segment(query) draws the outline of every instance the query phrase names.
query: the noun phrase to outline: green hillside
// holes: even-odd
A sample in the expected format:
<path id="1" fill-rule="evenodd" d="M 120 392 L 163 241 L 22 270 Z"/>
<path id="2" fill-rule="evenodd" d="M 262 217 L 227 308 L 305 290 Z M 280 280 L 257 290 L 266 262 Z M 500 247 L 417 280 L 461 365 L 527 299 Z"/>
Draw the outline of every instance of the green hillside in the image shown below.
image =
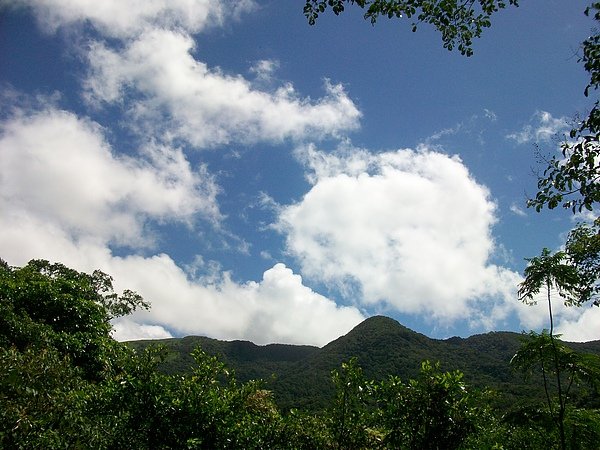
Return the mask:
<path id="1" fill-rule="evenodd" d="M 142 349 L 150 345 L 164 345 L 170 351 L 160 369 L 169 374 L 186 373 L 194 363 L 191 353 L 198 346 L 208 354 L 217 357 L 235 372 L 237 379 L 244 382 L 258 379 L 269 380 L 275 374 L 286 372 L 294 363 L 307 359 L 314 353 L 319 352 L 319 347 L 294 345 L 274 344 L 259 346 L 248 341 L 224 341 L 198 336 L 189 336 L 182 338 L 130 342 L 129 345 L 136 349 Z"/>
<path id="2" fill-rule="evenodd" d="M 136 341 L 129 344 L 135 348 L 140 349 L 152 344 L 164 344 L 169 350 L 169 356 L 160 368 L 168 374 L 187 372 L 193 363 L 190 353 L 198 345 L 207 353 L 219 357 L 230 368 L 234 370 L 238 379 L 243 382 L 258 379 L 264 380 L 267 388 L 273 391 L 278 405 L 284 410 L 292 408 L 319 410 L 329 402 L 333 393 L 333 387 L 330 381 L 330 372 L 352 357 L 357 357 L 367 379 L 381 380 L 392 374 L 405 379 L 417 376 L 422 360 L 440 361 L 444 370 L 460 370 L 464 372 L 467 383 L 481 389 L 488 388 L 498 392 L 498 405 L 504 406 L 541 398 L 542 393 L 537 380 L 525 381 L 521 375 L 513 372 L 508 364 L 520 345 L 521 334 L 509 332 L 494 332 L 463 338 L 455 337 L 444 340 L 436 340 L 410 330 L 394 320 L 383 316 L 376 316 L 367 319 L 345 335 L 322 347 L 273 344 L 264 346 L 259 346 L 247 341 L 225 341 L 193 336 L 155 341 Z M 600 341 L 584 343 L 568 343 L 570 347 L 578 351 L 600 354 Z"/>

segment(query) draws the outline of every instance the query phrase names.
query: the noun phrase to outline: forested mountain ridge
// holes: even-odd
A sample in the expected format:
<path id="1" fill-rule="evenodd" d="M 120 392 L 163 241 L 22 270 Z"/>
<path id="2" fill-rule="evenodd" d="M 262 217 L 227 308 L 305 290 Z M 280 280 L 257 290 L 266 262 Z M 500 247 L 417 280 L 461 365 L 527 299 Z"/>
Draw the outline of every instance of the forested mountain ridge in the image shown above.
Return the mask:
<path id="1" fill-rule="evenodd" d="M 355 356 L 367 379 L 381 380 L 393 374 L 405 379 L 417 376 L 423 360 L 439 361 L 444 370 L 459 370 L 464 372 L 466 382 L 477 388 L 489 388 L 502 393 L 502 398 L 498 401 L 505 404 L 539 397 L 540 389 L 532 389 L 540 380 L 525 381 L 520 373 L 515 373 L 508 364 L 521 345 L 521 334 L 512 332 L 493 332 L 476 335 L 466 338 L 454 337 L 443 340 L 432 339 L 413 331 L 390 318 L 382 316 L 375 316 L 365 320 L 348 333 L 322 347 L 274 344 L 259 346 L 247 341 L 225 341 L 195 336 L 158 340 L 129 342 L 134 348 L 141 349 L 153 344 L 164 344 L 170 353 L 160 368 L 168 373 L 182 373 L 188 371 L 194 362 L 190 354 L 197 345 L 209 354 L 216 356 L 235 372 L 238 380 L 243 381 L 262 379 L 265 383 L 265 387 L 273 391 L 278 404 L 283 409 L 296 408 L 318 410 L 325 406 L 335 391 L 330 378 L 331 371 Z M 567 343 L 573 350 L 600 355 L 600 340 L 584 343 Z"/>

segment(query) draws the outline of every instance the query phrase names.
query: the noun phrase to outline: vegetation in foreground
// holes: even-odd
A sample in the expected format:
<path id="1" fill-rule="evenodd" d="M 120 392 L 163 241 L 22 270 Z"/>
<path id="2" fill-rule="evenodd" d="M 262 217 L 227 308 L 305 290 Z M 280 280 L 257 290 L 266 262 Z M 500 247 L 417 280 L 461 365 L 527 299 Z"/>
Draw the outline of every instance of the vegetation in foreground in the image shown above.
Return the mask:
<path id="1" fill-rule="evenodd" d="M 110 338 L 110 319 L 148 305 L 135 292 L 114 293 L 110 277 L 97 271 L 90 275 L 37 259 L 22 267 L 11 267 L 2 261 L 0 267 L 0 448 L 88 448 L 101 449 L 124 448 L 146 449 L 171 448 L 376 449 L 558 448 L 593 449 L 600 440 L 600 410 L 585 404 L 596 396 L 600 374 L 598 356 L 577 354 L 544 334 L 527 339 L 515 360 L 515 365 L 529 375 L 544 374 L 547 401 L 506 411 L 491 406 L 494 393 L 470 388 L 459 370 L 444 372 L 438 363 L 423 361 L 417 376 L 406 380 L 392 374 L 378 381 L 368 380 L 354 357 L 330 374 L 335 393 L 325 409 L 318 413 L 296 410 L 280 412 L 272 396 L 260 381 L 239 382 L 223 363 L 199 349 L 193 350 L 194 368 L 187 374 L 167 374 L 157 369 L 166 356 L 165 348 L 151 347 L 139 352 Z M 559 368 L 563 389 L 560 396 L 553 395 L 555 367 Z M 581 387 L 576 402 L 568 398 L 567 387 Z M 554 345 L 559 349 L 559 366 L 554 365 Z"/>

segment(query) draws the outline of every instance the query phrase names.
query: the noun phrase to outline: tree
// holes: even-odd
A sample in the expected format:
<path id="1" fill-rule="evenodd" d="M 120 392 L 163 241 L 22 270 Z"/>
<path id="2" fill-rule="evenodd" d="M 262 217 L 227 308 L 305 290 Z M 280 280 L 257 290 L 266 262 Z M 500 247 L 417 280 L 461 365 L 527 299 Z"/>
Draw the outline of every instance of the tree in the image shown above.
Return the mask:
<path id="1" fill-rule="evenodd" d="M 287 448 L 297 450 L 303 450 L 324 449 L 331 448 L 331 438 L 326 418 L 319 415 L 315 415 L 293 409 L 283 418 L 282 436 L 285 436 L 284 443 L 280 448 Z"/>
<path id="2" fill-rule="evenodd" d="M 531 300 L 545 283 L 548 297 L 550 324 L 550 335 L 531 333 L 530 343 L 525 343 L 513 359 L 514 365 L 528 372 L 534 360 L 541 366 L 549 412 L 559 427 L 561 448 L 566 448 L 567 440 L 565 425 L 571 418 L 571 429 L 582 428 L 582 435 L 589 434 L 598 439 L 597 431 L 600 427 L 597 416 L 588 411 L 577 411 L 568 418 L 566 405 L 570 388 L 573 382 L 591 366 L 591 361 L 575 360 L 573 354 L 557 343 L 554 335 L 550 293 L 552 287 L 557 288 L 564 298 L 565 304 L 579 306 L 589 302 L 600 307 L 598 296 L 600 292 L 600 218 L 596 217 L 592 224 L 581 223 L 569 232 L 564 252 L 557 252 L 553 257 L 545 248 L 541 257 L 531 259 L 519 291 L 520 299 Z M 547 163 L 547 167 L 538 181 L 538 191 L 535 198 L 528 200 L 528 206 L 540 211 L 545 207 L 552 209 L 560 206 L 576 213 L 586 210 L 593 213 L 600 199 L 600 107 L 598 99 L 584 121 L 570 131 L 571 142 L 566 140 L 562 145 L 562 157 L 553 156 Z M 582 55 L 579 60 L 590 75 L 590 80 L 584 90 L 585 97 L 600 86 L 600 35 L 597 31 L 582 43 Z M 547 373 L 554 374 L 557 386 L 558 410 L 554 415 L 552 402 L 548 391 Z M 600 2 L 595 2 L 585 10 L 586 16 L 592 14 L 596 23 L 600 22 Z M 566 371 L 569 375 L 564 383 L 561 376 Z M 594 374 L 596 384 L 599 376 L 597 369 Z"/>
<path id="3" fill-rule="evenodd" d="M 512 366 L 523 373 L 527 379 L 541 370 L 547 406 L 547 413 L 542 410 L 535 413 L 521 411 L 520 421 L 529 420 L 534 422 L 543 429 L 546 439 L 551 440 L 553 428 L 547 424 L 554 424 L 554 429 L 558 429 L 562 449 L 567 448 L 567 442 L 570 448 L 587 448 L 596 444 L 600 438 L 600 423 L 597 411 L 580 409 L 572 405 L 572 388 L 587 385 L 597 390 L 600 380 L 600 359 L 594 355 L 575 352 L 556 339 L 560 336 L 551 337 L 545 329 L 540 335 L 532 331 L 523 339 L 523 343 L 510 362 Z M 558 389 L 555 397 L 551 392 L 553 385 Z M 551 377 L 556 381 L 551 385 Z"/>
<path id="4" fill-rule="evenodd" d="M 385 433 L 384 442 L 387 448 L 451 449 L 460 448 L 469 436 L 475 432 L 477 420 L 483 409 L 475 406 L 473 397 L 469 392 L 460 371 L 442 372 L 439 363 L 432 364 L 428 361 L 423 361 L 419 376 L 404 383 L 397 377 L 392 376 L 377 385 L 377 394 L 381 417 L 381 425 Z"/>
<path id="5" fill-rule="evenodd" d="M 491 26 L 491 15 L 509 5 L 518 6 L 518 0 L 383 0 L 306 0 L 304 11 L 310 25 L 314 25 L 319 17 L 329 6 L 336 16 L 344 12 L 346 4 L 356 5 L 365 11 L 364 18 L 374 25 L 380 16 L 391 18 L 415 17 L 416 21 L 412 23 L 412 32 L 416 31 L 419 24 L 426 23 L 434 26 L 441 34 L 444 48 L 451 50 L 456 47 L 462 55 L 471 56 L 473 52 L 472 47 L 473 39 L 480 37 L 484 29 Z"/>
<path id="6" fill-rule="evenodd" d="M 0 448 L 79 448 L 85 446 L 106 449 L 107 435 L 102 426 L 104 422 L 92 405 L 101 384 L 124 370 L 128 358 L 132 355 L 126 346 L 115 341 L 110 335 L 110 318 L 147 305 L 140 296 L 128 290 L 121 295 L 114 294 L 111 277 L 98 271 L 90 275 L 70 269 L 61 264 L 53 264 L 43 260 L 33 260 L 23 267 L 11 267 L 0 259 L 0 405 Z"/>
<path id="7" fill-rule="evenodd" d="M 523 282 L 519 285 L 518 295 L 520 300 L 530 305 L 537 303 L 536 297 L 542 289 L 545 289 L 548 306 L 550 326 L 550 335 L 552 338 L 554 329 L 551 295 L 554 290 L 563 298 L 566 304 L 573 304 L 578 302 L 579 285 L 580 279 L 579 274 L 575 266 L 567 262 L 567 253 L 560 251 L 552 254 L 549 249 L 543 248 L 541 256 L 525 259 L 529 262 L 524 272 L 525 278 Z"/>
<path id="8" fill-rule="evenodd" d="M 336 388 L 334 401 L 330 411 L 331 431 L 335 449 L 351 449 L 372 448 L 376 445 L 377 437 L 369 432 L 370 415 L 369 404 L 371 399 L 372 385 L 364 379 L 362 370 L 359 366 L 356 358 L 352 358 L 347 362 L 342 363 L 341 369 L 332 371 L 332 380 Z"/>
<path id="9" fill-rule="evenodd" d="M 72 360 L 74 365 L 83 369 L 86 375 L 91 378 L 102 377 L 112 369 L 111 364 L 116 361 L 113 357 L 117 347 L 110 335 L 112 327 L 109 321 L 115 317 L 130 313 L 137 308 L 148 308 L 149 304 L 137 293 L 127 290 L 120 295 L 114 292 L 111 276 L 97 270 L 90 274 L 76 271 L 58 263 L 52 264 L 44 260 L 33 260 L 23 267 L 10 267 L 4 262 L 0 266 L 0 346 L 6 348 L 13 346 L 22 351 L 28 348 L 51 347 Z"/>
<path id="10" fill-rule="evenodd" d="M 167 448 L 206 449 L 276 448 L 281 440 L 282 420 L 268 391 L 263 390 L 258 382 L 240 384 L 222 362 L 198 349 L 192 351 L 195 364 L 191 373 L 184 375 L 167 375 L 156 369 L 167 355 L 164 348 L 151 347 L 137 357 L 131 358 L 129 367 L 123 372 L 104 383 L 94 401 L 96 409 L 100 409 L 101 413 L 98 419 L 104 421 L 104 427 L 111 430 L 110 448 L 129 448 L 144 449 Z"/>
<path id="11" fill-rule="evenodd" d="M 570 132 L 571 141 L 565 141 L 562 145 L 562 157 L 553 156 L 548 162 L 547 167 L 538 181 L 538 191 L 535 197 L 528 200 L 528 206 L 540 211 L 545 207 L 552 209 L 560 206 L 576 213 L 586 210 L 593 213 L 600 199 L 600 105 L 597 99 L 594 106 L 584 120 Z M 569 234 L 565 250 L 570 263 L 576 267 L 580 274 L 579 296 L 572 304 L 580 306 L 590 301 L 595 305 L 600 306 L 597 296 L 600 292 L 599 280 L 600 272 L 600 220 L 597 216 L 591 224 L 580 223 Z M 600 86 L 600 35 L 597 30 L 581 46 L 582 54 L 579 60 L 590 75 L 590 79 L 583 93 L 587 97 Z M 584 11 L 587 16 L 592 15 L 597 24 L 600 23 L 600 2 L 594 2 Z"/>
<path id="12" fill-rule="evenodd" d="M 83 405 L 88 397 L 84 393 L 90 384 L 81 377 L 80 371 L 72 365 L 70 361 L 53 348 L 41 348 L 19 351 L 14 347 L 0 348 L 0 448 L 20 449 L 43 448 L 80 448 L 85 443 L 99 442 L 93 438 L 95 426 L 93 419 L 85 414 Z"/>
<path id="13" fill-rule="evenodd" d="M 520 285 L 518 292 L 519 298 L 527 304 L 536 304 L 536 295 L 545 288 L 547 298 L 550 329 L 548 341 L 552 350 L 553 367 L 558 393 L 558 411 L 556 415 L 556 421 L 559 428 L 560 441 L 562 450 L 566 448 L 566 438 L 564 426 L 565 421 L 566 395 L 568 391 L 563 389 L 563 383 L 561 375 L 561 351 L 554 335 L 554 325 L 551 296 L 553 289 L 561 296 L 566 304 L 575 304 L 579 301 L 578 294 L 580 290 L 580 277 L 576 267 L 566 261 L 567 256 L 565 252 L 557 251 L 554 255 L 545 247 L 540 256 L 528 259 L 529 263 L 525 270 L 525 279 Z M 539 355 L 530 353 L 524 346 L 521 350 L 523 357 L 538 356 L 541 363 L 545 390 L 548 397 L 549 407 L 552 415 L 552 407 L 548 393 L 548 382 L 544 362 L 544 351 Z"/>

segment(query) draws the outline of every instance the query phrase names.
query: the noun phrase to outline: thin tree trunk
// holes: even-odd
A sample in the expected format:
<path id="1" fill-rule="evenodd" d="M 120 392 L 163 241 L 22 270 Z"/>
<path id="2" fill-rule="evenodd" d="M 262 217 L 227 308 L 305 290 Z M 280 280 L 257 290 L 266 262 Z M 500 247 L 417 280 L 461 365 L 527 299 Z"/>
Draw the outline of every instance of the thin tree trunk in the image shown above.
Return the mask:
<path id="1" fill-rule="evenodd" d="M 547 281 L 547 292 L 549 312 L 550 322 L 550 337 L 553 350 L 554 360 L 556 373 L 559 404 L 558 421 L 561 445 L 561 450 L 566 450 L 566 440 L 564 426 L 565 400 L 563 396 L 560 373 L 560 367 L 558 353 L 553 332 L 554 325 L 553 324 L 553 318 L 551 300 L 551 287 L 550 278 Z"/>
<path id="2" fill-rule="evenodd" d="M 550 394 L 548 387 L 548 383 L 546 373 L 544 361 L 544 352 L 543 347 L 540 347 L 540 357 L 542 373 L 544 386 L 544 390 L 545 392 L 548 405 L 551 416 L 554 417 L 554 412 L 551 399 Z"/>

